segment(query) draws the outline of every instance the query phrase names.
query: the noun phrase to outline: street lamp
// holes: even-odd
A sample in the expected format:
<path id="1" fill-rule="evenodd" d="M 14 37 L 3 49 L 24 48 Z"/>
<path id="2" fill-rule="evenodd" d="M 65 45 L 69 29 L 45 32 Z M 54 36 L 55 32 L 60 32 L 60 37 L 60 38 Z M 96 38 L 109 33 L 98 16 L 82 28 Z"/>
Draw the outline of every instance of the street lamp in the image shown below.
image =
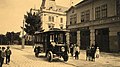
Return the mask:
<path id="1" fill-rule="evenodd" d="M 22 49 L 24 49 L 25 40 L 24 33 L 24 21 L 23 19 L 23 24 L 22 35 Z"/>

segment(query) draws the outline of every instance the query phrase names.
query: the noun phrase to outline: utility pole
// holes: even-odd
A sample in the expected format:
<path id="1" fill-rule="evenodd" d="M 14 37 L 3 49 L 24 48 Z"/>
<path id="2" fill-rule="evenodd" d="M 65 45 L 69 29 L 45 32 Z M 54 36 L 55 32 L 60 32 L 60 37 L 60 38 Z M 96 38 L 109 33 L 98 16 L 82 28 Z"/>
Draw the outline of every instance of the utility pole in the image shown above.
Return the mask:
<path id="1" fill-rule="evenodd" d="M 0 33 L 0 42 L 2 46 L 2 35 Z"/>
<path id="2" fill-rule="evenodd" d="M 25 42 L 24 31 L 24 21 L 23 19 L 23 24 L 22 35 L 22 49 L 24 49 Z"/>

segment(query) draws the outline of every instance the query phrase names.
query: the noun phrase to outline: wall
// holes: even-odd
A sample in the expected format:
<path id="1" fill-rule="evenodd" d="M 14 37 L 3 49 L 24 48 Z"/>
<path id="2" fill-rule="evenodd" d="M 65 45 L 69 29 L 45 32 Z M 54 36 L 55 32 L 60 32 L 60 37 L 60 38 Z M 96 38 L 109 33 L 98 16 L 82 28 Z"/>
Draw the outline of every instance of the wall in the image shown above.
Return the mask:
<path id="1" fill-rule="evenodd" d="M 120 32 L 120 23 L 118 27 L 118 25 L 113 26 L 115 27 L 110 27 L 109 30 L 110 31 L 109 34 L 109 38 L 110 50 L 113 51 L 118 51 L 120 48 L 119 49 L 118 39 L 117 32 Z"/>
<path id="2" fill-rule="evenodd" d="M 45 31 L 48 31 L 49 30 L 48 25 L 50 23 L 51 23 L 55 24 L 54 28 L 59 28 L 60 30 L 60 24 L 64 25 L 63 26 L 63 29 L 67 28 L 66 27 L 66 16 L 64 15 L 60 15 L 56 13 L 57 14 L 49 13 L 43 13 L 42 17 L 43 25 L 42 24 L 44 30 L 45 28 Z M 49 22 L 49 18 L 48 20 L 49 16 L 53 16 L 54 18 L 54 22 Z M 63 23 L 60 22 L 60 18 L 63 18 Z"/>

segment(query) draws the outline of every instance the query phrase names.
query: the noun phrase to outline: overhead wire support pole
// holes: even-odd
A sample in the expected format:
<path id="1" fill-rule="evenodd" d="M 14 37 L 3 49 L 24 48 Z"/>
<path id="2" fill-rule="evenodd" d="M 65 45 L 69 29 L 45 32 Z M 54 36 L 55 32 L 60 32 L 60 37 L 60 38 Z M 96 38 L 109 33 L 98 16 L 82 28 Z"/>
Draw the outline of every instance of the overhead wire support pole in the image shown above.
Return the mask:
<path id="1" fill-rule="evenodd" d="M 24 21 L 23 19 L 23 24 L 22 35 L 22 49 L 24 49 L 25 42 L 24 31 Z"/>

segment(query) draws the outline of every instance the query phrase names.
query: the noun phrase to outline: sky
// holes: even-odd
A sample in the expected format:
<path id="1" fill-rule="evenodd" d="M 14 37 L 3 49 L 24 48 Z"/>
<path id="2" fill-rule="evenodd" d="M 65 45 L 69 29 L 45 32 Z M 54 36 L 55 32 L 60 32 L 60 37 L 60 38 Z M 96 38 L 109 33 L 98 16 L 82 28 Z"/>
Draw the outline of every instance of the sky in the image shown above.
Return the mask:
<path id="1" fill-rule="evenodd" d="M 21 27 L 23 22 L 24 16 L 24 14 L 26 14 L 27 10 L 28 12 L 30 8 L 39 8 L 41 4 L 42 0 L 0 0 L 0 34 L 6 34 L 6 32 L 10 32 L 15 31 L 13 32 L 18 32 L 22 31 L 20 27 L 20 25 Z M 56 0 L 56 4 L 59 5 L 63 6 L 64 4 L 65 7 L 69 7 L 70 5 L 70 0 L 61 0 Z M 77 3 L 81 1 L 79 0 L 71 0 L 72 1 L 75 3 Z"/>

